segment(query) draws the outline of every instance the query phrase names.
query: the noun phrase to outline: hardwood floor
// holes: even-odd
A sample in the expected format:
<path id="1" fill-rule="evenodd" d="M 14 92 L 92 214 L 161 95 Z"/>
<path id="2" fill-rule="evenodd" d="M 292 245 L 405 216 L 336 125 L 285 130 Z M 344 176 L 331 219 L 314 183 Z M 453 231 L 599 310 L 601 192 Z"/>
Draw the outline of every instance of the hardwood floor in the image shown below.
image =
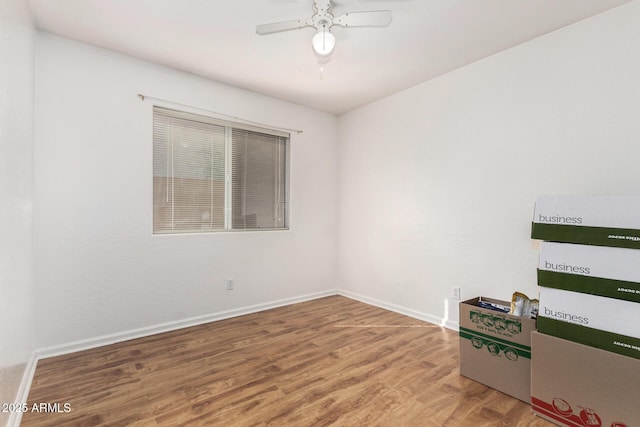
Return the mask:
<path id="1" fill-rule="evenodd" d="M 22 426 L 330 426 L 553 426 L 531 414 L 528 405 L 459 375 L 458 362 L 458 333 L 340 296 L 334 296 L 39 361 L 27 405 L 46 403 L 60 412 L 26 412 L 23 417 Z"/>

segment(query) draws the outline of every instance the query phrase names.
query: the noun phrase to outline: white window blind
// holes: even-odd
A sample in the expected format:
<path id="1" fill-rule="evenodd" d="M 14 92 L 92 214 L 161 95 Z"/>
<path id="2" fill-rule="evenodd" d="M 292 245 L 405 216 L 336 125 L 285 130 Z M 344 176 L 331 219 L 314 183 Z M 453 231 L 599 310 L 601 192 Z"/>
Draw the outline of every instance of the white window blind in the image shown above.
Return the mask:
<path id="1" fill-rule="evenodd" d="M 188 113 L 154 107 L 153 144 L 153 229 L 155 234 L 217 231 L 286 229 L 288 225 L 288 134 L 251 127 Z"/>

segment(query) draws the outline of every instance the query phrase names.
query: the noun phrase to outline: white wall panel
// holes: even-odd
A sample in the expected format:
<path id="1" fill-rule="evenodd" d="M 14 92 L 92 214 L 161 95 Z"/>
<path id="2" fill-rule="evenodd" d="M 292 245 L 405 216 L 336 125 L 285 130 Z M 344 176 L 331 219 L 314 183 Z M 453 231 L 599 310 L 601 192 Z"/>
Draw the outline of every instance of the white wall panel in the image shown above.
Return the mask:
<path id="1" fill-rule="evenodd" d="M 458 318 L 457 301 L 451 301 L 451 287 L 461 287 L 463 299 L 482 295 L 509 300 L 516 289 L 536 297 L 537 252 L 529 237 L 535 199 L 538 194 L 638 194 L 640 147 L 640 2 L 632 2 L 414 87 L 341 116 L 338 124 L 341 197 L 339 203 L 339 289 L 350 294 L 441 320 L 454 328 Z"/>
<path id="2" fill-rule="evenodd" d="M 235 310 L 335 291 L 336 275 L 337 208 L 336 117 L 326 114 L 52 35 L 41 32 L 37 42 L 35 185 L 35 246 L 37 294 L 37 348 L 46 349 L 112 336 Z M 152 236 L 152 105 L 156 104 L 179 109 L 183 107 L 147 99 L 141 103 L 139 93 L 270 125 L 301 129 L 305 132 L 291 135 L 291 226 L 289 231 L 248 232 Z M 226 278 L 235 278 L 235 291 L 226 291 Z"/>
<path id="3" fill-rule="evenodd" d="M 32 27 L 27 0 L 10 0 L 0 3 L 0 208 L 0 402 L 13 402 L 18 396 L 25 371 L 34 353 L 34 291 L 32 261 L 33 151 L 33 110 L 34 48 L 35 32 Z M 4 412 L 0 414 L 0 425 L 5 425 L 12 414 Z"/>

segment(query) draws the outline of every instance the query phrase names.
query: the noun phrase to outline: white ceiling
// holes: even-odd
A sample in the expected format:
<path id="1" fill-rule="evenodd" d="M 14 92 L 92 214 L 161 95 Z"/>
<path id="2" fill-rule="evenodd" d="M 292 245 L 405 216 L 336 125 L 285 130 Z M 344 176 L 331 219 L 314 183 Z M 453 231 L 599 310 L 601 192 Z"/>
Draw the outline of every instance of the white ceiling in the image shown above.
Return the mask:
<path id="1" fill-rule="evenodd" d="M 337 40 L 334 55 L 322 74 L 311 49 L 312 27 L 264 36 L 255 34 L 255 25 L 308 17 L 313 14 L 312 0 L 29 0 L 36 27 L 42 30 L 151 61 L 239 87 L 331 113 L 339 114 L 596 14 L 625 3 L 630 0 L 335 0 L 333 10 L 334 16 L 351 11 L 390 9 L 394 20 L 388 28 L 332 28 Z"/>

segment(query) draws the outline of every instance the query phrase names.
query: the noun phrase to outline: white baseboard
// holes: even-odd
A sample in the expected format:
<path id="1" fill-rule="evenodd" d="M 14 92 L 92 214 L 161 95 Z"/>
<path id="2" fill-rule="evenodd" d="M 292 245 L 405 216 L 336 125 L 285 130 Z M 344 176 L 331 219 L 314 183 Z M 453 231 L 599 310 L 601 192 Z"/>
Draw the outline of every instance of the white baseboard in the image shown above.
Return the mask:
<path id="1" fill-rule="evenodd" d="M 458 322 L 454 322 L 443 318 L 404 307 L 386 302 L 356 293 L 342 289 L 338 289 L 337 294 L 347 297 L 372 305 L 414 318 L 420 320 L 424 321 L 453 330 L 458 331 Z"/>
<path id="2" fill-rule="evenodd" d="M 460 322 L 455 322 L 452 320 L 445 320 L 442 324 L 445 328 L 450 329 L 453 331 L 459 331 L 460 329 Z"/>
<path id="3" fill-rule="evenodd" d="M 50 347 L 38 349 L 36 353 L 38 359 L 47 358 L 89 349 L 156 334 L 226 319 L 288 305 L 334 295 L 336 295 L 336 290 L 329 290 L 320 292 L 243 307 L 239 308 L 185 319 L 117 333 L 68 343 Z"/>
<path id="4" fill-rule="evenodd" d="M 269 302 L 185 319 L 117 333 L 77 341 L 55 346 L 37 349 L 34 360 L 27 366 L 31 370 L 28 384 L 30 384 L 37 360 L 71 353 L 156 334 L 226 319 L 288 305 L 338 294 L 369 304 L 454 330 L 458 331 L 458 323 L 435 316 L 342 289 L 325 291 L 284 299 Z"/>
<path id="5" fill-rule="evenodd" d="M 459 322 L 455 321 L 447 320 L 443 323 L 443 326 L 447 328 L 455 331 L 459 331 Z"/>
<path id="6" fill-rule="evenodd" d="M 37 357 L 34 351 L 29 358 L 25 367 L 19 387 L 15 399 L 15 403 L 25 403 L 27 402 L 30 389 L 37 365 Z M 7 423 L 7 427 L 17 427 L 20 425 L 22 417 L 22 412 L 11 412 Z"/>

